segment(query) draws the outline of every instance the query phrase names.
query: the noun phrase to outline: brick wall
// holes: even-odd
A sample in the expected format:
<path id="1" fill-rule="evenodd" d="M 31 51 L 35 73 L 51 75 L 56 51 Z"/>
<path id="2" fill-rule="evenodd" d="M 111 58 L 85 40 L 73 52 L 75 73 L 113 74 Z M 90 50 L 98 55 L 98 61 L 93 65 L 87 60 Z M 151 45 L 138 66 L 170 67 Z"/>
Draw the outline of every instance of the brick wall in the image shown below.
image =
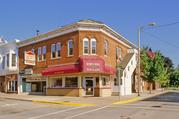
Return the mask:
<path id="1" fill-rule="evenodd" d="M 122 50 L 122 57 L 124 57 L 126 55 L 127 51 L 128 48 L 121 44 L 104 34 L 100 32 L 94 31 L 77 31 L 70 33 L 43 41 L 33 44 L 25 46 L 19 48 L 19 65 L 20 71 L 26 68 L 33 68 L 35 74 L 36 73 L 41 73 L 41 71 L 51 65 L 65 64 L 68 63 L 74 63 L 78 61 L 79 56 L 83 55 L 83 38 L 87 37 L 88 39 L 95 38 L 97 42 L 97 54 L 105 60 L 106 64 L 116 67 L 116 47 L 120 47 Z M 36 66 L 28 66 L 24 64 L 24 51 L 27 51 L 32 49 L 33 48 L 35 49 L 36 59 Z M 58 42 L 61 42 L 61 58 L 59 59 L 51 59 L 51 44 L 56 43 Z M 46 61 L 37 62 L 37 57 L 38 47 L 43 47 L 41 46 L 46 46 L 47 48 Z M 73 39 L 74 41 L 74 56 L 67 57 L 67 42 L 69 39 Z M 104 56 L 104 40 L 107 40 L 109 45 L 109 49 L 108 54 L 107 56 Z"/>

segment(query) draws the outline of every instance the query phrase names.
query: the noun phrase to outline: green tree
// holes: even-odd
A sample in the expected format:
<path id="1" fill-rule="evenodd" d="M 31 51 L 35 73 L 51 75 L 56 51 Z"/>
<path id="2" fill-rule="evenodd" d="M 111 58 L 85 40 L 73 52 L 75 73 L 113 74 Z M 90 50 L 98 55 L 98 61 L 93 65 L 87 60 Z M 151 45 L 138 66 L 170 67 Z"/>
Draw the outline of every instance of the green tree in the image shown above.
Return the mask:
<path id="1" fill-rule="evenodd" d="M 170 86 L 175 87 L 179 87 L 179 70 L 177 69 L 173 72 L 172 73 L 170 79 L 170 83 L 169 81 L 170 85 Z"/>
<path id="2" fill-rule="evenodd" d="M 148 55 L 148 49 L 147 51 L 145 47 L 141 52 L 141 68 L 143 72 L 142 78 L 150 84 L 150 94 L 152 90 L 152 85 L 155 81 L 159 81 L 163 86 L 167 84 L 168 82 L 168 76 L 166 68 L 164 66 L 165 62 L 164 64 L 164 58 L 163 58 L 161 53 L 160 52 L 156 52 L 154 56 L 155 57 L 150 57 L 152 56 Z"/>

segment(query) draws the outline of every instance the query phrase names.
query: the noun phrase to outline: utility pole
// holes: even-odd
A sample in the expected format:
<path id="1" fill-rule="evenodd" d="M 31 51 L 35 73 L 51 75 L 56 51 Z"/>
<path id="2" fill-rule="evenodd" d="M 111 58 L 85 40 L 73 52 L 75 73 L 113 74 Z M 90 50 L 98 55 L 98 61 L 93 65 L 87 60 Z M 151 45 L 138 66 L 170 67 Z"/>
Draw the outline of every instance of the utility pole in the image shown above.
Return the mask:
<path id="1" fill-rule="evenodd" d="M 139 27 L 138 32 L 138 96 L 140 96 L 140 86 L 141 88 L 140 83 L 141 85 L 140 76 L 140 45 L 141 31 L 142 27 Z"/>
<path id="2" fill-rule="evenodd" d="M 117 75 L 118 85 L 119 95 L 119 99 L 120 101 L 121 91 L 121 84 L 120 86 L 121 82 L 121 69 L 118 65 L 117 67 Z"/>

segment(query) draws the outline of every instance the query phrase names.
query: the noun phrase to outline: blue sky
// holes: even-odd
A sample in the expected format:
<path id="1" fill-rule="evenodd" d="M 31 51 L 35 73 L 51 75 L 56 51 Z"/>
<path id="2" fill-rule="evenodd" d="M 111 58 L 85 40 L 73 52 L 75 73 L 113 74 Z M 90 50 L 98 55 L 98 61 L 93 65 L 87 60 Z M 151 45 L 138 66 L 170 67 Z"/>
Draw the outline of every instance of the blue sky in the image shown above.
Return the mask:
<path id="1" fill-rule="evenodd" d="M 86 19 L 92 19 L 96 20 L 101 21 L 108 25 L 120 33 L 131 41 L 136 44 L 137 42 L 137 27 L 145 25 L 151 22 L 156 22 L 157 25 L 167 24 L 179 21 L 179 17 L 178 13 L 179 9 L 179 0 L 0 0 L 0 36 L 2 36 L 9 41 L 16 38 L 22 40 L 23 40 L 32 36 L 35 35 L 35 31 L 38 29 L 42 33 L 64 25 L 72 23 L 79 20 Z M 159 50 L 167 56 L 171 58 L 175 64 L 175 65 L 179 64 L 179 23 L 171 26 L 152 29 L 146 29 L 142 34 L 142 45 L 148 45 L 155 50 Z M 155 36 L 155 38 L 148 35 L 151 34 Z"/>

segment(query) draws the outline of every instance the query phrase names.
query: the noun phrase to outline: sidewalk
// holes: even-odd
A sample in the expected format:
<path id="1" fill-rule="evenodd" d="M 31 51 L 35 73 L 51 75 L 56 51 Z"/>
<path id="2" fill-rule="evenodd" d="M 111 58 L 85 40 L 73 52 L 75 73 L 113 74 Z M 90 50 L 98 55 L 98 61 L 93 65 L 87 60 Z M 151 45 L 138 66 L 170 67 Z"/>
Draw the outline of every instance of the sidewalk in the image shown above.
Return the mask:
<path id="1" fill-rule="evenodd" d="M 140 98 L 139 95 L 138 97 L 136 93 L 128 96 L 120 96 L 120 99 L 119 96 L 103 97 L 77 97 L 59 96 L 50 96 L 34 95 L 30 95 L 20 94 L 22 95 L 14 94 L 10 94 L 0 93 L 0 98 L 9 99 L 25 101 L 35 102 L 42 103 L 59 104 L 63 105 L 76 106 L 95 106 L 115 104 L 124 104 L 136 101 L 141 100 L 154 96 L 164 93 L 169 92 L 167 91 L 163 91 L 155 90 L 157 91 L 153 91 L 152 94 L 149 94 L 149 92 L 145 92 L 141 93 Z"/>

